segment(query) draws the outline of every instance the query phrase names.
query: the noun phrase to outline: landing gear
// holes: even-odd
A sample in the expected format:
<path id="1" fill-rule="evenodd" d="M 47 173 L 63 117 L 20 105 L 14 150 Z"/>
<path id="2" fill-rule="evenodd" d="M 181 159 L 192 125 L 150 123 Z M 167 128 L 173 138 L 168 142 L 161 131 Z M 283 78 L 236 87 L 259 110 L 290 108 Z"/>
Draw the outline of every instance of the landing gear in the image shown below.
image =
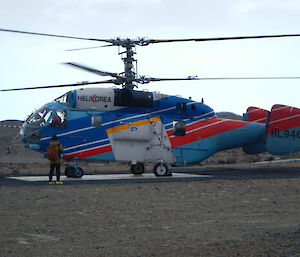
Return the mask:
<path id="1" fill-rule="evenodd" d="M 66 166 L 65 170 L 65 174 L 67 177 L 80 178 L 84 175 L 84 172 L 82 168 L 78 167 L 77 168 L 77 164 L 76 159 L 73 160 L 73 164 L 72 166 L 68 165 Z"/>
<path id="2" fill-rule="evenodd" d="M 77 168 L 75 171 L 74 178 L 81 178 L 84 174 L 84 172 L 82 168 L 78 167 Z"/>
<path id="3" fill-rule="evenodd" d="M 77 169 L 74 167 L 68 165 L 65 169 L 65 174 L 67 177 L 80 178 L 84 175 L 84 172 L 82 168 L 78 167 L 77 168 Z"/>
<path id="4" fill-rule="evenodd" d="M 131 173 L 135 175 L 140 175 L 144 173 L 145 168 L 143 163 L 142 162 L 138 162 L 135 164 L 131 164 L 130 170 L 131 168 Z"/>
<path id="5" fill-rule="evenodd" d="M 164 176 L 172 176 L 172 173 L 168 171 L 168 167 L 165 163 L 159 162 L 161 163 L 156 163 L 153 169 L 153 174 L 154 172 L 155 176 L 159 177 Z"/>

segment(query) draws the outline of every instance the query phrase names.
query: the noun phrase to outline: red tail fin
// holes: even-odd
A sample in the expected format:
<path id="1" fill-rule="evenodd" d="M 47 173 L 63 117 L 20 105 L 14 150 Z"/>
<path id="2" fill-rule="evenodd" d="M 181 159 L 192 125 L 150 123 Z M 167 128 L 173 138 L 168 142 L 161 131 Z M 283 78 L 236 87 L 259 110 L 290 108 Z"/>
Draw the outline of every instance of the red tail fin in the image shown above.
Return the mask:
<path id="1" fill-rule="evenodd" d="M 295 152 L 300 150 L 300 109 L 284 105 L 274 105 L 270 114 L 268 123 L 267 134 L 266 146 L 268 151 L 273 154 L 283 154 L 288 153 Z"/>
<path id="2" fill-rule="evenodd" d="M 269 119 L 268 134 L 275 133 L 274 130 L 281 131 L 286 130 L 300 126 L 300 109 L 294 107 L 283 105 L 273 105 L 271 113 Z"/>
<path id="3" fill-rule="evenodd" d="M 254 107 L 248 107 L 246 114 L 246 120 L 249 122 L 266 123 L 268 112 L 269 111 L 260 108 Z"/>

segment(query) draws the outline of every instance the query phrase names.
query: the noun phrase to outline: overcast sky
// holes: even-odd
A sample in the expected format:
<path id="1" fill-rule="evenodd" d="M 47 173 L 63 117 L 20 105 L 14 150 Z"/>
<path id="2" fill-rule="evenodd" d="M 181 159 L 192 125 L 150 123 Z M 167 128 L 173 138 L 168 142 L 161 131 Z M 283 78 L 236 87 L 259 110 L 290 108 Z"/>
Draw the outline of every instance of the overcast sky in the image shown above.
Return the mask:
<path id="1" fill-rule="evenodd" d="M 107 39 L 119 37 L 130 38 L 144 37 L 158 39 L 257 35 L 268 34 L 285 34 L 300 33 L 300 2 L 296 0 L 212 0 L 208 1 L 198 0 L 179 1 L 175 0 L 63 0 L 15 0 L 5 1 L 1 0 L 0 5 L 0 27 L 3 28 L 74 36 Z M 206 42 L 169 43 L 137 47 L 138 74 L 156 77 L 186 77 L 192 75 L 203 77 L 278 76 L 300 76 L 299 38 L 291 38 Z M 72 52 L 63 51 L 68 49 L 101 45 L 95 42 L 33 36 L 0 32 L 0 55 L 1 89 L 80 82 L 78 81 L 98 81 L 104 78 L 60 64 L 69 60 L 111 72 L 123 72 L 123 64 L 118 55 L 118 48 L 114 47 Z M 158 82 L 138 87 L 144 89 L 188 97 L 200 101 L 203 97 L 205 102 L 217 112 L 230 111 L 241 115 L 251 105 L 269 109 L 275 104 L 284 104 L 299 107 L 300 80 L 252 81 L 210 81 L 178 82 Z M 51 89 L 0 93 L 0 120 L 9 119 L 24 119 L 35 109 L 72 89 Z"/>

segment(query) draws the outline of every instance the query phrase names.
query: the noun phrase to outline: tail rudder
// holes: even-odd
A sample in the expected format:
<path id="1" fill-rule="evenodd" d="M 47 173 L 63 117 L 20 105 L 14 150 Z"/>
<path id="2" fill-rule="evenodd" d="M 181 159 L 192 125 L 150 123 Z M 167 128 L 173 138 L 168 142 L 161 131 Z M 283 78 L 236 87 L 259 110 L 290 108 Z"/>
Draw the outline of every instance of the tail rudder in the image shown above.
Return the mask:
<path id="1" fill-rule="evenodd" d="M 251 106 L 250 108 L 249 106 L 243 118 L 246 121 L 250 122 L 265 123 L 266 123 L 268 114 L 268 111 L 261 108 Z"/>
<path id="2" fill-rule="evenodd" d="M 300 109 L 294 107 L 283 105 L 277 105 L 279 104 L 273 106 L 271 111 L 269 115 L 268 122 L 266 140 L 266 150 L 272 154 L 283 154 L 295 152 L 300 150 Z"/>
<path id="3" fill-rule="evenodd" d="M 248 154 L 254 154 L 264 152 L 266 151 L 272 154 L 277 155 L 291 153 L 295 152 L 300 151 L 300 109 L 285 105 L 275 104 L 269 113 L 267 110 L 255 107 L 249 107 L 245 115 L 244 114 L 244 119 L 249 122 L 253 122 L 262 123 L 266 124 L 266 128 L 265 135 L 261 142 L 257 142 L 253 144 L 243 146 L 243 150 Z"/>

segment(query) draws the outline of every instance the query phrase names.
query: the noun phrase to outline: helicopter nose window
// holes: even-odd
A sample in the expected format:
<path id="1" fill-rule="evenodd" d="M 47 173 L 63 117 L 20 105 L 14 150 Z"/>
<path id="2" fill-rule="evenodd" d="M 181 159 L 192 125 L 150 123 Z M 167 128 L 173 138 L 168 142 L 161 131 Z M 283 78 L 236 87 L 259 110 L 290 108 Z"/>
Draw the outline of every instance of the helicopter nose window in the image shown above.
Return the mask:
<path id="1" fill-rule="evenodd" d="M 27 118 L 26 123 L 30 125 L 30 126 L 37 127 L 43 126 L 46 123 L 47 119 L 47 115 L 49 114 L 50 110 L 46 108 L 40 108 L 35 112 L 33 113 Z"/>
<path id="2" fill-rule="evenodd" d="M 50 127 L 55 128 L 65 128 L 67 123 L 66 116 L 66 112 L 63 110 L 57 110 L 55 113 L 54 110 L 50 120 L 49 125 Z"/>

